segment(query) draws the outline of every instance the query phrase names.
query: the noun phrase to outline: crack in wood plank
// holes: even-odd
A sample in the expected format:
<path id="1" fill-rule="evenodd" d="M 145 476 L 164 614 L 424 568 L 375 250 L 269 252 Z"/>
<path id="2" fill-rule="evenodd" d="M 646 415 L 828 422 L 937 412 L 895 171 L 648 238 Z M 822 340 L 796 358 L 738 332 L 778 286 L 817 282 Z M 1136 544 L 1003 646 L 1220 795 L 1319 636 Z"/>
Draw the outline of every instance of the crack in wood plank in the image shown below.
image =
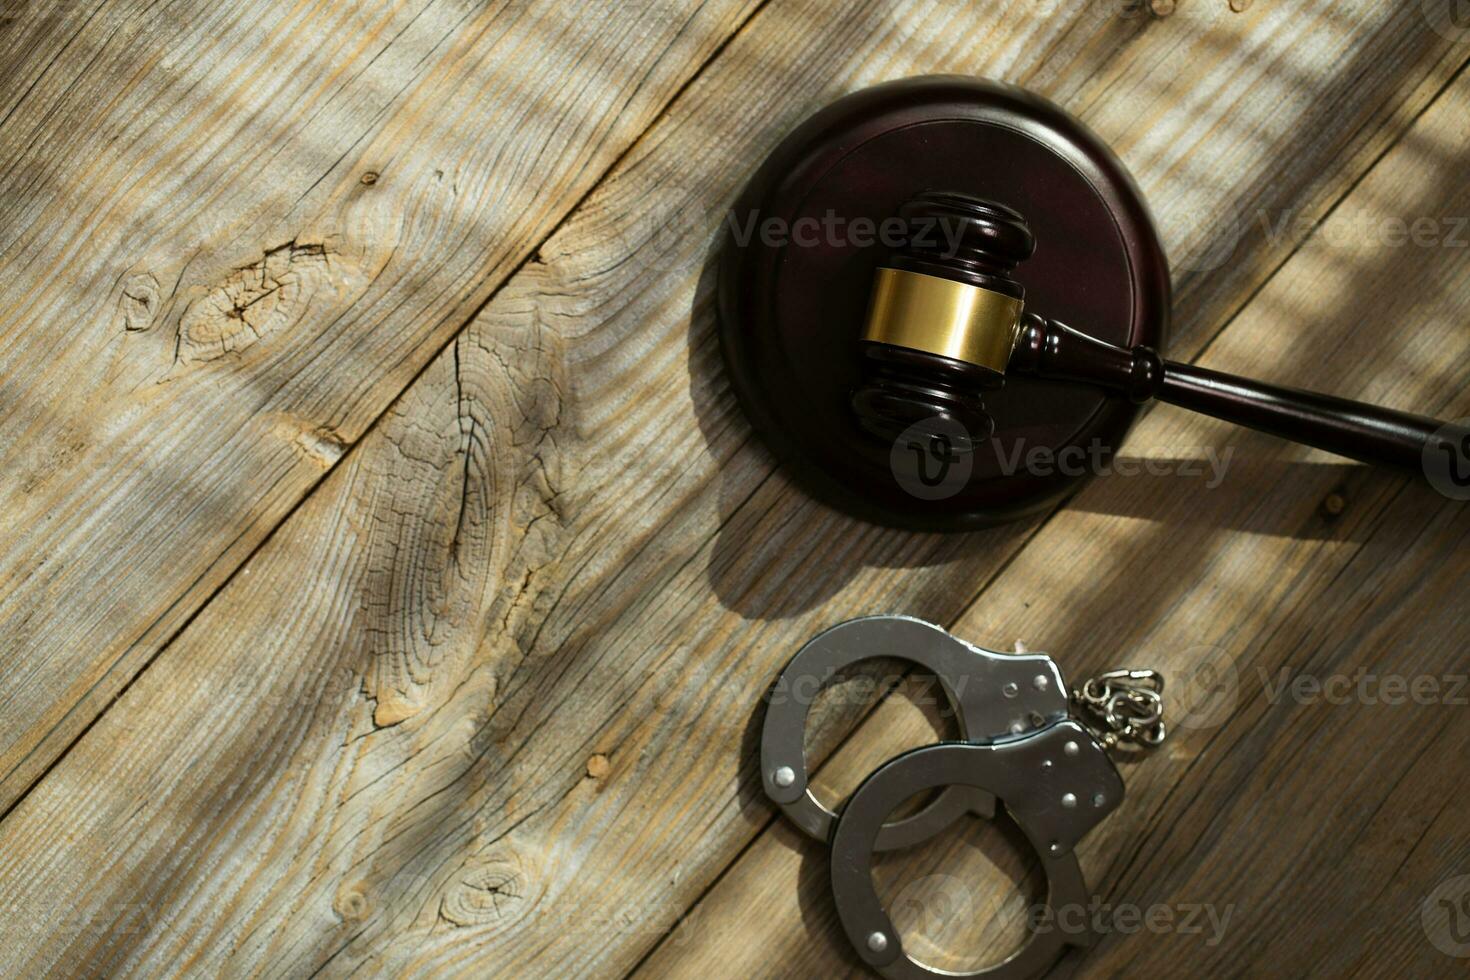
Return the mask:
<path id="1" fill-rule="evenodd" d="M 0 563 L 0 649 L 16 665 L 0 686 L 0 812 L 8 809 L 242 564 L 543 239 L 761 0 L 719 0 L 682 10 L 655 2 L 626 5 L 612 24 L 592 24 L 571 5 L 447 2 L 340 3 L 294 12 L 291 3 L 179 4 L 171 17 L 146 17 L 143 0 L 117 0 L 55 20 L 28 8 L 0 42 L 48 63 L 8 109 L 0 129 L 0 189 L 7 217 L 0 239 L 1 444 L 7 477 L 0 484 L 12 545 Z"/>

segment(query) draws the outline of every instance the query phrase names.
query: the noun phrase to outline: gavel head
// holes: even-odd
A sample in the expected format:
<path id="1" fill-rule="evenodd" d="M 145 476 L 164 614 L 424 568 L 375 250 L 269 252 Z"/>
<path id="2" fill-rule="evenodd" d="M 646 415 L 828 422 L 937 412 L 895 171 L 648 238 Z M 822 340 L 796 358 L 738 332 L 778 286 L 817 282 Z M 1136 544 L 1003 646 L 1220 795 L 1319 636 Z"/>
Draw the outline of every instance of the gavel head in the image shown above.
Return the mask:
<path id="1" fill-rule="evenodd" d="M 852 516 L 914 530 L 969 530 L 1038 513 L 1077 488 L 1119 443 L 1139 411 L 1132 401 L 1090 384 L 1041 376 L 1055 366 L 1056 352 L 1032 342 L 1051 321 L 1082 324 L 1088 336 L 1112 346 L 1163 349 L 1171 307 L 1168 265 L 1141 194 L 1120 161 L 1096 135 L 1063 108 L 1015 87 L 960 75 L 895 81 L 849 94 L 797 126 L 763 161 L 731 210 L 718 259 L 717 327 L 729 384 L 755 431 L 812 494 Z M 690 343 L 691 366 L 708 348 Z M 982 197 L 1019 207 L 1023 217 Z"/>
<path id="2" fill-rule="evenodd" d="M 954 192 L 925 192 L 903 205 L 898 215 L 906 223 L 905 243 L 876 273 L 868 315 L 861 342 L 862 381 L 852 394 L 851 406 L 865 430 L 888 442 L 904 434 L 947 439 L 953 452 L 971 452 L 976 442 L 988 438 L 994 427 L 980 393 L 1001 386 L 1020 328 L 1025 292 L 1012 275 L 1017 265 L 1032 256 L 1036 243 L 1023 216 L 1000 204 Z"/>

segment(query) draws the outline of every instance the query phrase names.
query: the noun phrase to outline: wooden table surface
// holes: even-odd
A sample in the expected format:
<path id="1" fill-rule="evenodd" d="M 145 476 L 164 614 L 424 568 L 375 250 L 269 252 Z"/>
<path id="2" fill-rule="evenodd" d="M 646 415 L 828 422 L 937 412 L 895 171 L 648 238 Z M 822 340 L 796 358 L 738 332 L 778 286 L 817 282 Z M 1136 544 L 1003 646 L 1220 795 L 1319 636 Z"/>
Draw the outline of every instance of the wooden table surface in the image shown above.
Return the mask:
<path id="1" fill-rule="evenodd" d="M 753 167 L 796 122 L 839 95 L 887 78 L 955 71 L 1020 82 L 1079 114 L 1118 151 L 1151 201 L 1176 283 L 1175 358 L 1450 419 L 1470 414 L 1470 17 L 1451 0 L 959 2 L 955 0 L 561 0 L 15 0 L 0 7 L 0 975 L 861 976 L 834 920 L 823 847 L 792 831 L 760 794 L 755 747 L 765 686 L 805 638 L 856 614 L 906 612 L 990 647 L 1048 650 L 1074 679 L 1122 663 L 1164 670 L 1176 728 L 1163 749 L 1125 768 L 1128 798 L 1081 849 L 1104 935 L 1053 975 L 1462 976 L 1470 956 L 1469 508 L 1425 485 L 1164 407 L 1149 409 L 1122 449 L 1125 470 L 1094 480 L 1067 505 L 1023 524 L 954 537 L 900 533 L 852 521 L 805 498 L 753 436 L 728 387 L 713 330 L 711 260 L 722 216 Z M 1041 883 L 1013 828 L 975 819 L 878 869 L 912 949 L 951 969 L 992 961 L 1018 938 Z M 807 732 L 818 784 L 835 798 L 884 758 L 947 730 L 920 681 L 879 664 L 833 690 Z"/>

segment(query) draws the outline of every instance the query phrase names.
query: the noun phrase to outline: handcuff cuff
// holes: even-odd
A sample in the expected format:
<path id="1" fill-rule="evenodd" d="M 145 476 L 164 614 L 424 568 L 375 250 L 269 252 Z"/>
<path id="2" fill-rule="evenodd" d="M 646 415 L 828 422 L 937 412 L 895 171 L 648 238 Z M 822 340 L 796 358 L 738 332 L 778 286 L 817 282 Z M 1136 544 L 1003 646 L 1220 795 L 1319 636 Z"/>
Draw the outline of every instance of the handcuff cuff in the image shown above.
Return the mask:
<path id="1" fill-rule="evenodd" d="M 1068 692 L 1058 665 L 1046 654 L 996 652 L 970 644 L 929 623 L 904 616 L 875 616 L 848 621 L 826 630 L 804 645 L 782 671 L 770 693 L 761 739 L 762 784 L 768 797 L 805 833 L 831 845 L 831 885 L 839 921 L 859 957 L 881 976 L 895 980 L 953 977 L 1017 980 L 1045 971 L 1069 946 L 1088 946 L 1094 937 L 1086 923 L 1070 929 L 1057 909 L 1086 907 L 1088 892 L 1074 847 L 1121 802 L 1125 786 L 1107 751 L 1126 744 L 1147 750 L 1165 740 L 1161 674 L 1145 670 L 1111 670 Z M 998 799 L 1036 851 L 1047 878 L 1051 929 L 1032 932 L 1022 948 L 998 964 L 965 974 L 938 970 L 910 957 L 877 895 L 870 872 L 874 853 L 907 847 L 932 838 L 967 813 L 993 818 Z M 936 678 L 959 724 L 961 740 L 922 747 L 897 755 L 868 776 L 839 811 L 828 808 L 811 793 L 803 743 L 807 714 L 818 692 L 842 669 L 879 657 L 909 662 Z M 937 795 L 915 814 L 892 822 L 884 822 L 905 800 L 935 791 Z"/>

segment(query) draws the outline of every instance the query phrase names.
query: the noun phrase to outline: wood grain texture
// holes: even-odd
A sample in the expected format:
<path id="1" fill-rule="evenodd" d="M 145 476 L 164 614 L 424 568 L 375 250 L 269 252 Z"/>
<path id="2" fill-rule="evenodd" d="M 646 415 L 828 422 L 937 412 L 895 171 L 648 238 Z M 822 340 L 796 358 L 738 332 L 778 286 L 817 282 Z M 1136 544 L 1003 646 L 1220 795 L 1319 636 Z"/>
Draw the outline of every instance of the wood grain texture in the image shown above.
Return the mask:
<path id="1" fill-rule="evenodd" d="M 7 544 L 0 564 L 0 811 L 4 811 L 318 481 L 610 165 L 749 12 L 756 0 L 719 0 L 699 5 L 622 4 L 615 19 L 598 15 L 604 5 L 412 0 L 316 3 L 34 2 L 0 25 L 9 89 L 0 119 L 0 485 Z"/>
<path id="2" fill-rule="evenodd" d="M 1024 568 L 1037 524 L 962 537 L 919 537 L 865 527 L 824 511 L 792 490 L 751 438 L 722 381 L 709 317 L 711 225 L 757 159 L 796 121 L 833 96 L 867 82 L 924 71 L 967 70 L 1031 84 L 1081 113 L 1122 151 L 1143 184 L 1181 266 L 1206 216 L 1288 209 L 1305 219 L 1274 239 L 1244 240 L 1233 263 L 1182 276 L 1180 356 L 1196 354 L 1464 61 L 1449 42 L 1381 4 L 1341 4 L 1292 17 L 1266 8 L 1237 16 L 1196 5 L 1160 22 L 1077 11 L 1039 19 L 1001 5 L 775 2 L 762 9 L 526 266 L 0 827 L 0 968 L 8 972 L 147 972 L 624 974 L 673 929 L 651 966 L 672 957 L 716 975 L 831 966 L 838 950 L 802 930 L 781 938 L 742 918 L 743 949 L 708 944 L 734 935 L 706 905 L 684 913 L 771 819 L 752 772 L 760 698 L 779 665 L 819 626 L 859 613 L 894 609 L 952 622 L 989 578 Z M 1167 481 L 1109 480 L 1043 527 L 1044 541 L 1067 531 L 1031 574 L 1064 576 L 1098 561 L 1096 579 L 1056 582 L 1045 609 L 959 624 L 976 639 L 1046 641 L 1075 673 L 1118 658 L 1114 645 L 1212 585 L 1211 569 L 1147 571 L 1163 597 L 1154 609 L 1114 609 L 1105 543 L 1163 522 L 1123 552 L 1146 568 L 1166 527 L 1184 526 L 1183 563 L 1264 536 L 1301 565 L 1334 539 L 1315 518 L 1321 474 L 1266 470 L 1275 508 L 1256 509 L 1257 489 L 1198 497 Z M 1350 374 L 1272 364 L 1268 378 L 1371 394 L 1382 362 Z M 813 728 L 813 755 L 826 756 L 867 699 L 832 705 Z M 1373 524 L 1354 488 L 1403 489 L 1396 478 L 1352 473 L 1350 517 Z M 1089 870 L 1131 899 L 1138 889 L 1121 863 Z M 1093 844 L 1111 862 L 1137 852 L 1136 835 Z M 1130 787 L 1132 807 L 1168 791 L 1164 774 Z M 1188 447 L 1190 435 L 1166 428 L 1138 446 Z M 781 895 L 820 897 L 778 868 Z M 933 737 L 894 725 L 887 739 Z M 1233 575 L 1254 583 L 1250 552 Z M 1357 337 L 1344 319 L 1317 328 Z M 1316 98 L 1286 97 L 1311 81 Z M 1394 371 L 1403 398 L 1419 390 Z"/>
<path id="3" fill-rule="evenodd" d="M 1174 732 L 1163 751 L 1125 768 L 1129 798 L 1080 850 L 1103 910 L 1104 937 L 1086 957 L 1072 956 L 1055 975 L 1433 976 L 1454 971 L 1445 933 L 1420 918 L 1436 885 L 1470 871 L 1470 825 L 1455 795 L 1470 771 L 1467 657 L 1470 513 L 1428 487 L 1165 407 L 1151 411 L 1123 449 L 1141 459 L 1213 453 L 1232 462 L 1217 490 L 1177 473 L 1098 481 L 1051 521 L 953 625 L 960 635 L 993 645 L 1017 633 L 1057 656 L 1074 679 L 1119 662 L 1159 667 L 1169 679 Z M 1384 404 L 1456 417 L 1470 412 L 1470 300 L 1465 206 L 1470 187 L 1460 156 L 1470 129 L 1470 77 L 1463 74 L 1204 353 L 1205 367 L 1361 395 Z M 829 896 L 825 850 L 775 819 L 646 963 L 639 975 L 866 976 L 841 934 Z M 1033 861 L 995 830 L 967 826 L 881 867 L 879 880 L 903 914 L 915 950 L 943 969 L 972 969 L 997 960 L 1020 941 L 1027 910 L 1044 896 Z M 884 702 L 819 773 L 819 782 L 850 787 L 900 745 L 923 740 L 932 727 L 903 702 Z M 1155 909 L 1160 928 L 1146 928 L 1137 916 Z"/>

